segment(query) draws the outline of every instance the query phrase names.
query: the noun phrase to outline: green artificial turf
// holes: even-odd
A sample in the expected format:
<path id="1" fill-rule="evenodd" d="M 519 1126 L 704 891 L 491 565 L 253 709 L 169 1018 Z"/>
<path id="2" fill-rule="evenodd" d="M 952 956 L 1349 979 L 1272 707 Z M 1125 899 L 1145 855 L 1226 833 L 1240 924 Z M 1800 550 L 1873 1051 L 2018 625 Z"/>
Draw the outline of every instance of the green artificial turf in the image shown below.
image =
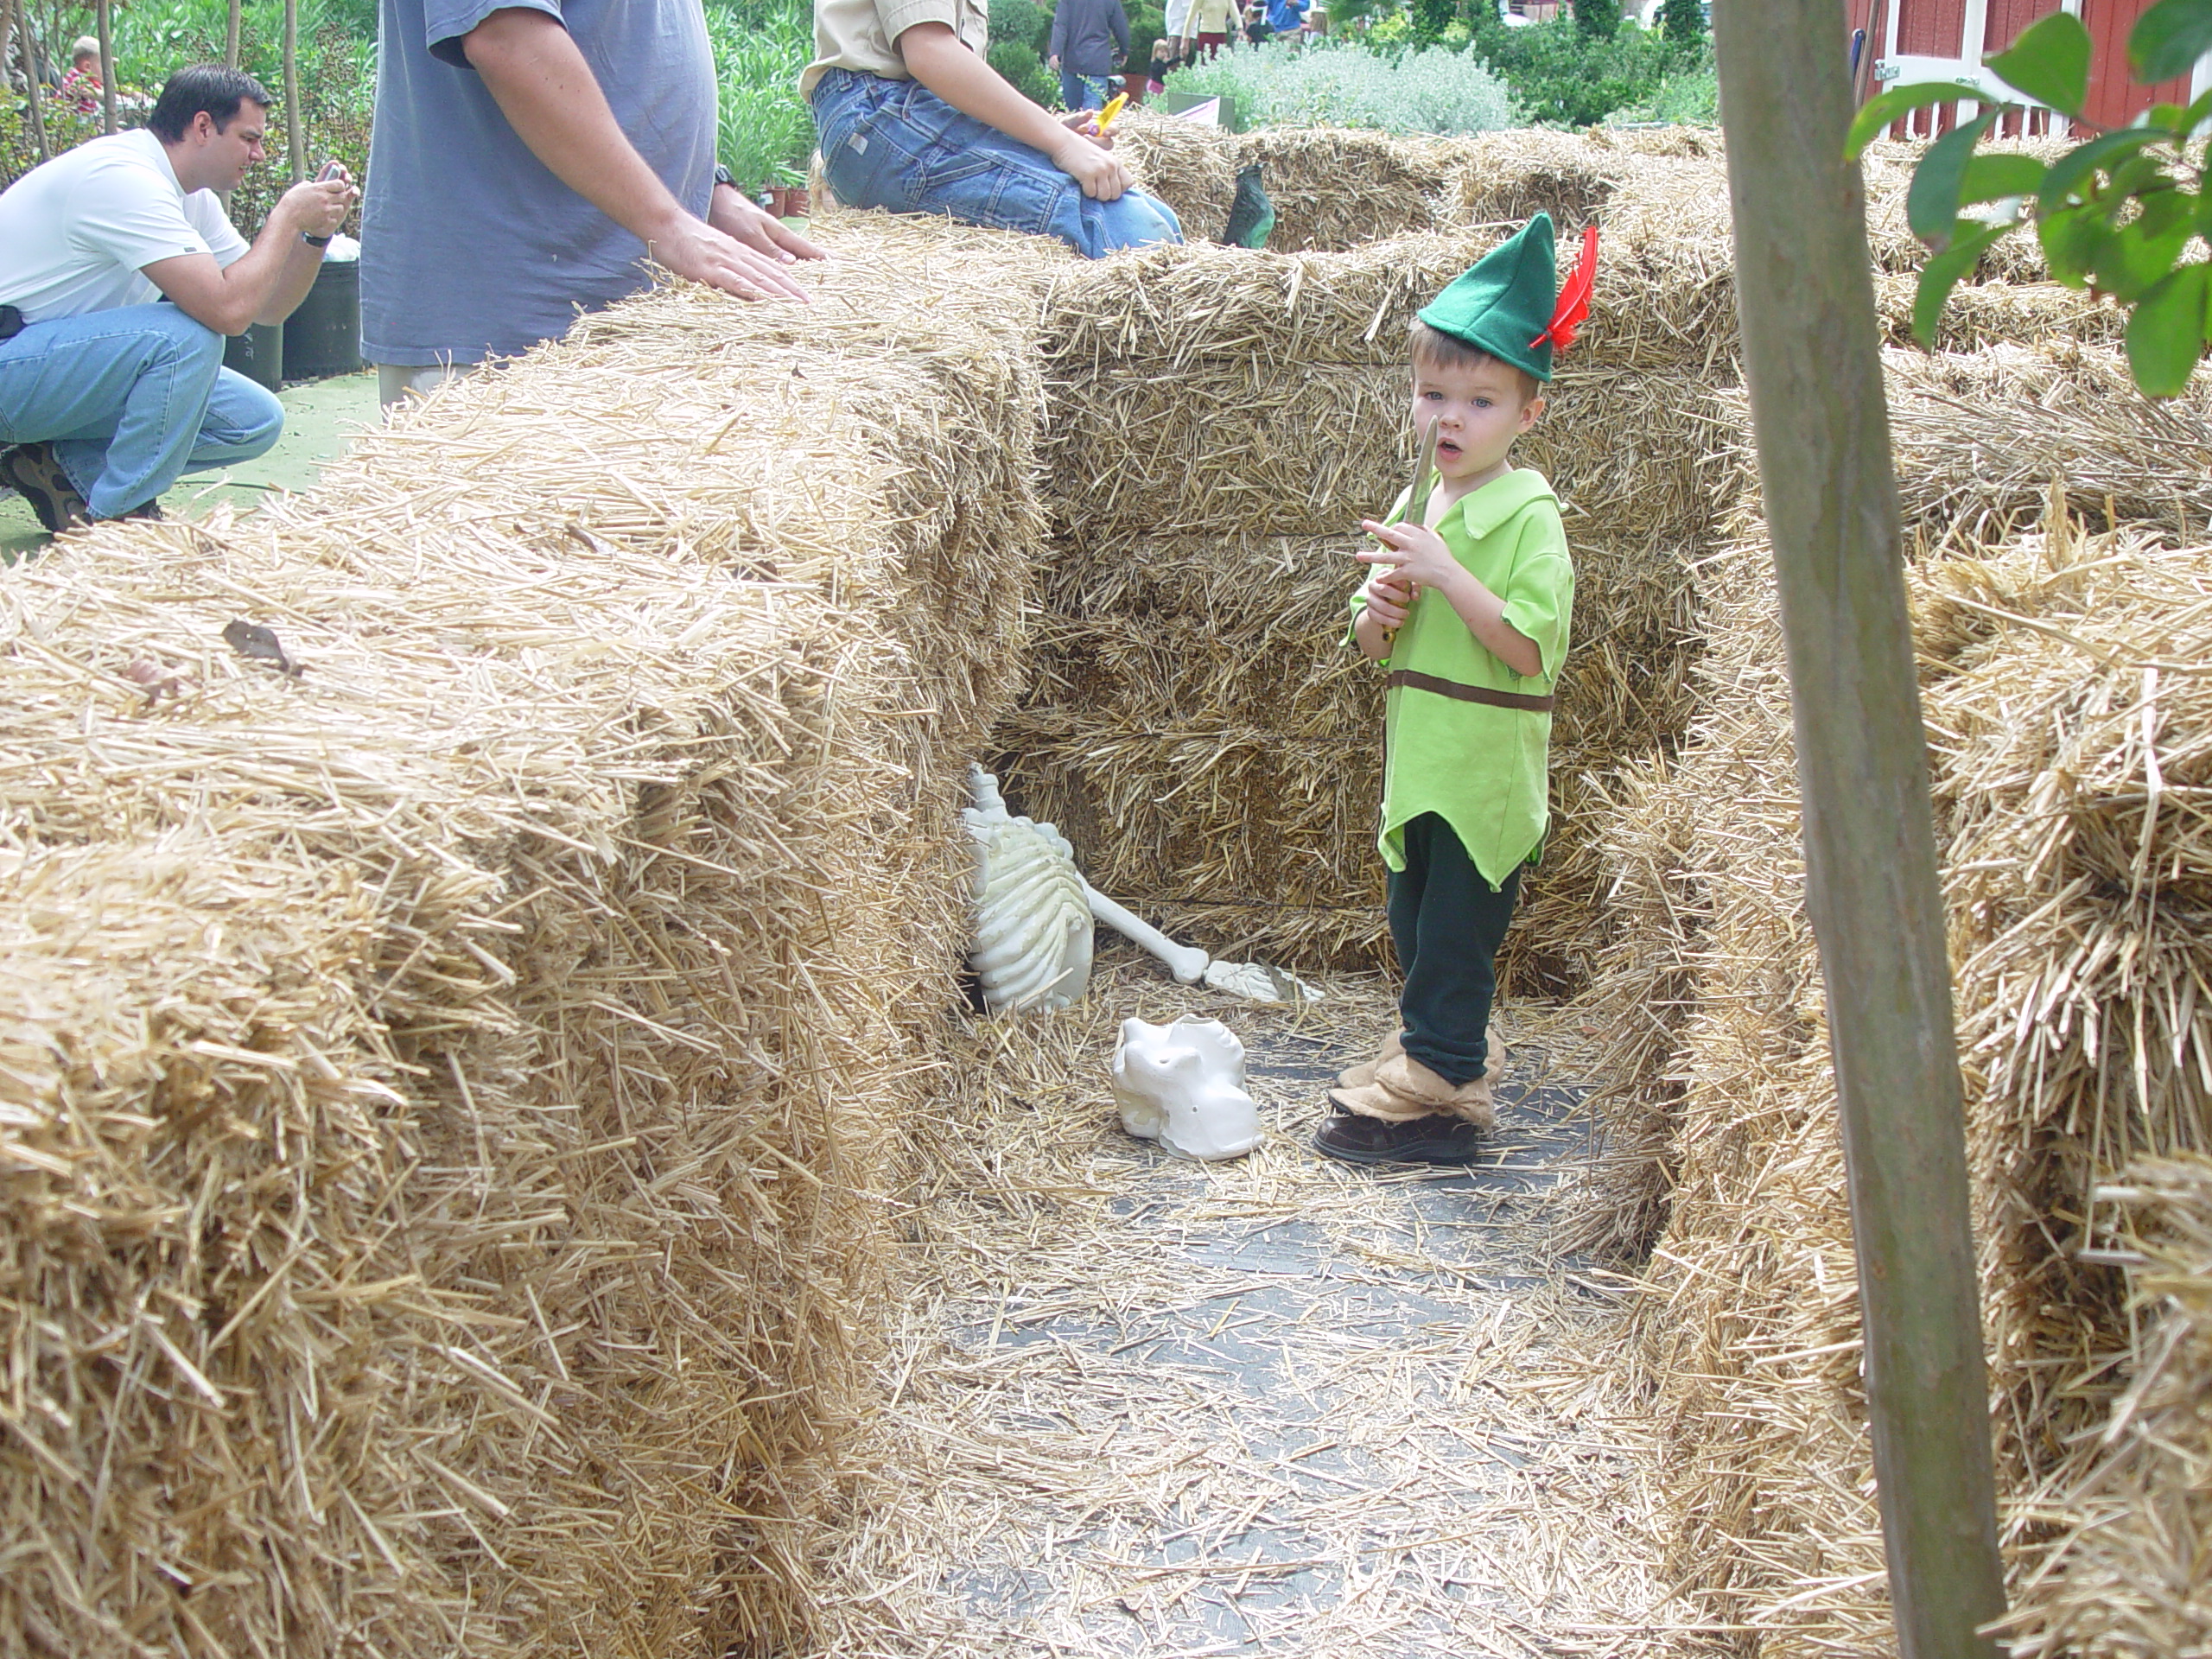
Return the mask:
<path id="1" fill-rule="evenodd" d="M 257 460 L 214 472 L 186 474 L 162 500 L 162 510 L 171 518 L 202 518 L 219 502 L 228 501 L 237 513 L 250 512 L 276 490 L 303 490 L 315 483 L 322 466 L 342 452 L 357 429 L 380 422 L 376 374 L 372 371 L 292 385 L 279 394 L 286 410 L 285 429 L 276 447 Z M 11 562 L 48 541 L 25 501 L 12 493 L 0 488 L 0 562 Z"/>

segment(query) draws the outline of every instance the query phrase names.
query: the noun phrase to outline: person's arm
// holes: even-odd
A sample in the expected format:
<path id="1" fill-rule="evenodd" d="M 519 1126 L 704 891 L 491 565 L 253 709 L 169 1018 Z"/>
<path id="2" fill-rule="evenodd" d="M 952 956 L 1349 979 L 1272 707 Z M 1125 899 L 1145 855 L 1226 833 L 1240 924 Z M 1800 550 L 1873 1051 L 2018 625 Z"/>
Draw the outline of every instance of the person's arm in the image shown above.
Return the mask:
<path id="1" fill-rule="evenodd" d="M 1383 548 L 1355 555 L 1363 563 L 1394 567 L 1396 579 L 1440 593 L 1478 641 L 1518 676 L 1535 677 L 1542 673 L 1542 656 L 1538 644 L 1504 620 L 1504 601 L 1459 563 L 1437 532 L 1421 525 L 1383 524 L 1368 520 L 1361 527 L 1386 544 Z"/>
<path id="2" fill-rule="evenodd" d="M 938 21 L 912 24 L 899 35 L 894 45 L 913 79 L 961 112 L 1040 151 L 1080 185 L 1085 195 L 1099 200 L 1115 200 L 1130 187 L 1128 172 L 1104 145 L 1054 118 L 1011 86 L 961 41 L 950 25 Z"/>
<path id="3" fill-rule="evenodd" d="M 686 211 L 626 137 L 582 52 L 558 18 L 533 9 L 507 7 L 492 12 L 459 40 L 461 49 L 522 142 L 558 179 L 646 245 L 650 256 L 676 274 L 749 299 L 809 297 L 781 269 L 794 254 L 788 247 L 771 254 L 738 240 Z"/>
<path id="4" fill-rule="evenodd" d="M 1129 56 L 1131 49 L 1131 34 L 1125 10 L 1121 0 L 1108 0 L 1108 23 L 1117 45 L 1120 60 L 1126 61 Z"/>
<path id="5" fill-rule="evenodd" d="M 1393 635 L 1403 624 L 1409 612 L 1411 599 L 1403 588 L 1377 574 L 1361 589 L 1360 597 L 1364 602 L 1353 619 L 1352 638 L 1366 658 L 1379 662 L 1389 659 L 1393 649 Z"/>
<path id="6" fill-rule="evenodd" d="M 1053 13 L 1048 43 L 1048 66 L 1056 72 L 1059 69 L 1065 45 L 1069 0 L 1063 0 Z"/>
<path id="7" fill-rule="evenodd" d="M 188 253 L 154 261 L 141 268 L 143 275 L 189 317 L 220 334 L 239 335 L 256 321 L 280 322 L 303 297 L 321 264 L 321 251 L 302 243 L 302 235 L 333 235 L 356 199 L 351 182 L 343 179 L 296 185 L 278 200 L 250 250 L 226 267 L 219 264 L 212 252 Z"/>

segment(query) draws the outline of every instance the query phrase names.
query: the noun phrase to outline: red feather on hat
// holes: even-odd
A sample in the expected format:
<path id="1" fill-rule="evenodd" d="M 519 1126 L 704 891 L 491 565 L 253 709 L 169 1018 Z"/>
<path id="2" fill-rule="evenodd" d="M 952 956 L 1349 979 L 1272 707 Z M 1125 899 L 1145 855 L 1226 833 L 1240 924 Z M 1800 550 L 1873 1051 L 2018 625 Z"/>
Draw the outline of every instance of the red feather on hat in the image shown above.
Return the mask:
<path id="1" fill-rule="evenodd" d="M 1580 326 L 1588 316 L 1596 268 L 1599 229 L 1594 225 L 1585 230 L 1580 259 L 1562 286 L 1550 325 L 1529 343 L 1531 349 L 1548 340 L 1556 352 L 1564 353 L 1573 342 Z"/>

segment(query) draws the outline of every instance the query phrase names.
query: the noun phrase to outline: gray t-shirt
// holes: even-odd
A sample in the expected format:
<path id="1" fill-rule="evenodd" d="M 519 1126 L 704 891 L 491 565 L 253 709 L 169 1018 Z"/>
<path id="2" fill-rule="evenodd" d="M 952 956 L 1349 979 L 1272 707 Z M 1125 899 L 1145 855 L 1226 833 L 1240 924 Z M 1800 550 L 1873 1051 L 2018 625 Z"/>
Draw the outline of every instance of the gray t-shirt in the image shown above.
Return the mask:
<path id="1" fill-rule="evenodd" d="M 368 361 L 402 366 L 516 354 L 566 333 L 579 308 L 601 308 L 646 287 L 642 244 L 556 179 L 517 137 L 461 50 L 460 39 L 495 10 L 520 6 L 543 11 L 564 22 L 604 91 L 622 131 L 685 208 L 704 216 L 712 190 L 717 117 L 714 65 L 701 0 L 380 0 L 378 75 L 362 238 L 362 348 Z"/>

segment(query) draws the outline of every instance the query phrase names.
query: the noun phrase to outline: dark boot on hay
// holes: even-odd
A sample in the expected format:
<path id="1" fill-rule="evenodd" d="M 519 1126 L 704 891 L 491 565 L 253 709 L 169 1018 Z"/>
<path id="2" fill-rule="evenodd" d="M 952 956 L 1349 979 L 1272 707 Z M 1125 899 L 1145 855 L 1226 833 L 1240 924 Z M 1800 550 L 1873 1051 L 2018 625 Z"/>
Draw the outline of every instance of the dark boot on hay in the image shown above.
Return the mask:
<path id="1" fill-rule="evenodd" d="M 1340 1110 L 1332 1114 L 1313 1139 L 1316 1151 L 1336 1160 L 1364 1166 L 1393 1165 L 1459 1166 L 1473 1162 L 1482 1154 L 1486 1132 L 1465 1118 L 1437 1115 L 1393 1122 Z"/>

